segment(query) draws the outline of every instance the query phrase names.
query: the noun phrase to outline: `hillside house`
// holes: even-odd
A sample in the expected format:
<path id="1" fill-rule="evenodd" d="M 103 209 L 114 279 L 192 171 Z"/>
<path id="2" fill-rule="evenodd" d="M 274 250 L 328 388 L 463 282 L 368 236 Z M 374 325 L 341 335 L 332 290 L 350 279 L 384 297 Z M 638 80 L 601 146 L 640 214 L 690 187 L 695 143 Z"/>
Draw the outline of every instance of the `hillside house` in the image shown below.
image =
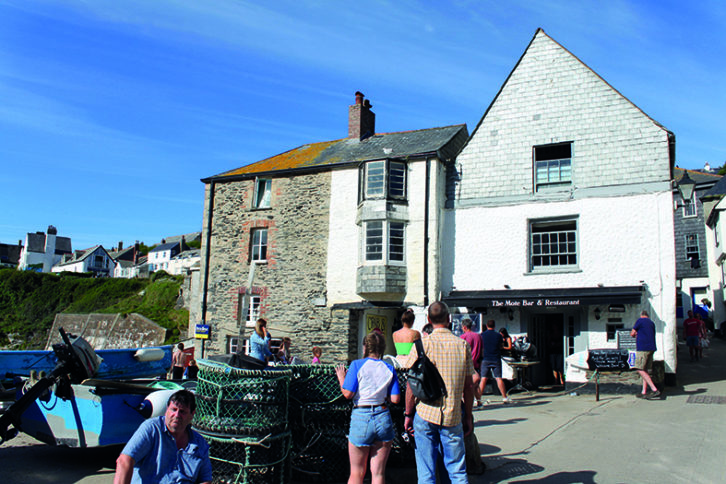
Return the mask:
<path id="1" fill-rule="evenodd" d="M 37 269 L 43 272 L 49 273 L 54 265 L 60 262 L 63 256 L 69 255 L 73 254 L 70 237 L 61 237 L 57 236 L 57 229 L 51 225 L 45 233 L 39 231 L 35 233 L 27 233 L 24 246 L 20 256 L 18 267 L 20 270 Z"/>
<path id="2" fill-rule="evenodd" d="M 63 260 L 52 268 L 52 272 L 58 273 L 61 272 L 93 273 L 99 276 L 108 276 L 112 275 L 115 267 L 115 261 L 100 244 L 89 249 L 76 251 L 73 256 L 65 256 Z"/>

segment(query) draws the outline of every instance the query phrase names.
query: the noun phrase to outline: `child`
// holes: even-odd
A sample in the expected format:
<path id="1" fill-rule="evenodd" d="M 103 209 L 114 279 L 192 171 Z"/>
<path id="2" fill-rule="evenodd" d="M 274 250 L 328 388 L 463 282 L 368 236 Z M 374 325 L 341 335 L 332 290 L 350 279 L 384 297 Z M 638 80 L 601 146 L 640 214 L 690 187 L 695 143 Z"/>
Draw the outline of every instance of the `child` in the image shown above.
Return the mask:
<path id="1" fill-rule="evenodd" d="M 316 346 L 312 348 L 313 357 L 312 364 L 321 364 L 320 357 L 322 355 L 322 351 L 320 347 Z"/>

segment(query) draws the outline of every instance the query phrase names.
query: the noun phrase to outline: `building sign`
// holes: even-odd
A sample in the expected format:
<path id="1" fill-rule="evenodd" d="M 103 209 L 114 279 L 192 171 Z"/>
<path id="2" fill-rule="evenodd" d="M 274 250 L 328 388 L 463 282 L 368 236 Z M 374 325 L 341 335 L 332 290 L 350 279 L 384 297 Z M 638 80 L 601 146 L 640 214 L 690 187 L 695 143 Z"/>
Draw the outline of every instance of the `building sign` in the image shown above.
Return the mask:
<path id="1" fill-rule="evenodd" d="M 195 338 L 198 339 L 208 339 L 209 337 L 209 325 L 201 324 L 196 324 L 195 329 Z"/>
<path id="2" fill-rule="evenodd" d="M 371 314 L 366 314 L 366 335 L 375 329 L 379 329 L 384 335 L 386 334 L 387 318 L 386 316 Z"/>
<path id="3" fill-rule="evenodd" d="M 541 299 L 520 299 L 514 298 L 512 299 L 492 300 L 491 303 L 492 307 L 546 307 L 569 306 L 577 306 L 581 305 L 580 299 L 549 299 L 545 298 Z"/>

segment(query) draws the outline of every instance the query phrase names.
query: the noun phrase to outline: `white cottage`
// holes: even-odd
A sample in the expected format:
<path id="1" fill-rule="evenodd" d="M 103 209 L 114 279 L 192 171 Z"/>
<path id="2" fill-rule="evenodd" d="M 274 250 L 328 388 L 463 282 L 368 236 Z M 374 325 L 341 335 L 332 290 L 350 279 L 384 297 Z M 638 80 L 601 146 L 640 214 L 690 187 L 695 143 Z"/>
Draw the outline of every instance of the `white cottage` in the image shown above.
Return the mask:
<path id="1" fill-rule="evenodd" d="M 512 333 L 527 333 L 538 349 L 539 364 L 531 374 L 534 384 L 553 383 L 549 363 L 587 349 L 618 347 L 617 329 L 630 329 L 642 309 L 648 310 L 657 327 L 657 360 L 664 361 L 667 380 L 672 380 L 676 369 L 675 258 L 672 184 L 675 136 L 643 112 L 560 44 L 539 29 L 456 159 L 457 172 L 450 177 L 446 231 L 454 236 L 444 239 L 442 288 L 448 303 L 464 312 L 479 313 L 483 320 L 493 319 Z M 586 373 L 568 369 L 567 381 L 583 381 Z"/>

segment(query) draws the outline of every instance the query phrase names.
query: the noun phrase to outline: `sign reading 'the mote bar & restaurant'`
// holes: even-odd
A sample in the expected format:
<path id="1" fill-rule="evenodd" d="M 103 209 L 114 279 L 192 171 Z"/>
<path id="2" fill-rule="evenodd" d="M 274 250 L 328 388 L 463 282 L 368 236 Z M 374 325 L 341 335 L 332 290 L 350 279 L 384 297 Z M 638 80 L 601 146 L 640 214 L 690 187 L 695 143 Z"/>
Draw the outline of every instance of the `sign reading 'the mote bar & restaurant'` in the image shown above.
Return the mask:
<path id="1" fill-rule="evenodd" d="M 494 307 L 541 307 L 564 306 L 580 306 L 580 299 L 505 299 L 503 300 L 492 300 L 490 304 Z"/>

